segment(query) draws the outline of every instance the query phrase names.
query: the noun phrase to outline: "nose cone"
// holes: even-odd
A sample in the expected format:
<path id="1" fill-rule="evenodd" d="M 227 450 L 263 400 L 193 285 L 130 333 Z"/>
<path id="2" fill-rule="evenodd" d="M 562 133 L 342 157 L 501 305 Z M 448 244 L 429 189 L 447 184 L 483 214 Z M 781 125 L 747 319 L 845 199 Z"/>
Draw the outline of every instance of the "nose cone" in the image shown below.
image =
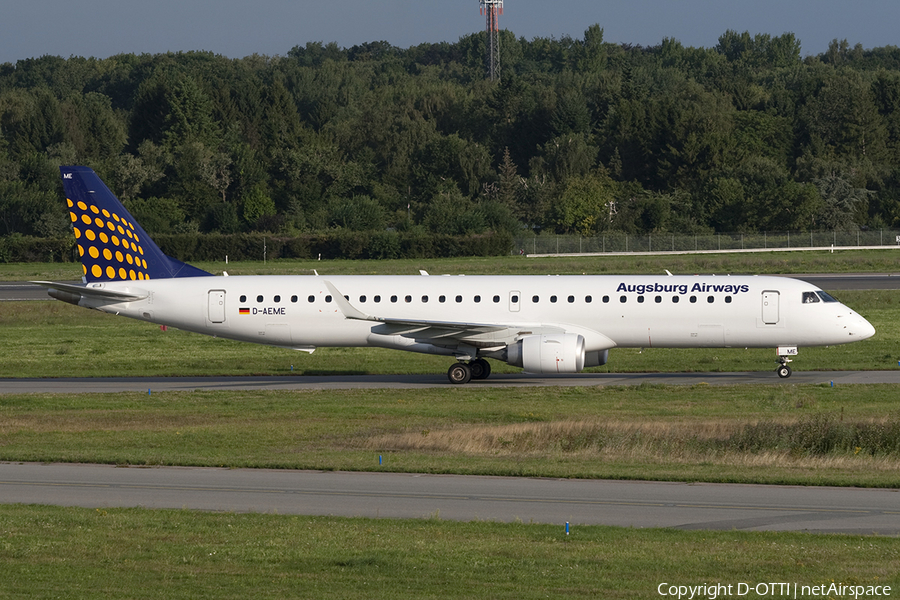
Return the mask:
<path id="1" fill-rule="evenodd" d="M 871 337 L 875 334 L 875 329 L 866 319 L 859 315 L 854 313 L 853 316 L 854 317 L 848 329 L 851 337 L 854 341 L 859 340 L 867 339 Z"/>

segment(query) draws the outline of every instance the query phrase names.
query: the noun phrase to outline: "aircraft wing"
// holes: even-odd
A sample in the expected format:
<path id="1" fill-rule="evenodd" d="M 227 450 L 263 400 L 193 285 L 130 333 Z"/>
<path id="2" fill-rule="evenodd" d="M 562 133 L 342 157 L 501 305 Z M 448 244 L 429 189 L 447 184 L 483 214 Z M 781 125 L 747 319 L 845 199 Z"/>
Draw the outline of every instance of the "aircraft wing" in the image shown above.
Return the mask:
<path id="1" fill-rule="evenodd" d="M 372 328 L 373 333 L 383 335 L 399 335 L 420 340 L 427 340 L 435 343 L 455 341 L 482 347 L 488 347 L 509 344 L 518 336 L 534 334 L 565 333 L 565 328 L 549 325 L 538 325 L 471 322 L 407 319 L 375 316 L 364 313 L 352 305 L 330 281 L 324 282 L 345 318 L 376 322 L 381 325 Z"/>

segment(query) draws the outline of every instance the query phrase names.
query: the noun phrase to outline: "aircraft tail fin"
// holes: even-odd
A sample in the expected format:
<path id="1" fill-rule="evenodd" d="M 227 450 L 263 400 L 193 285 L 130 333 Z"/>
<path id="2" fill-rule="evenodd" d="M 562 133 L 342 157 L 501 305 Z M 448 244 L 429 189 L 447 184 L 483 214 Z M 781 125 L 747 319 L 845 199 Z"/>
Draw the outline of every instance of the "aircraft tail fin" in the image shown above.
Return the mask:
<path id="1" fill-rule="evenodd" d="M 129 280 L 162 279 L 180 277 L 212 276 L 212 274 L 165 255 L 91 168 L 80 166 L 60 166 L 69 213 L 75 236 L 86 282 Z"/>

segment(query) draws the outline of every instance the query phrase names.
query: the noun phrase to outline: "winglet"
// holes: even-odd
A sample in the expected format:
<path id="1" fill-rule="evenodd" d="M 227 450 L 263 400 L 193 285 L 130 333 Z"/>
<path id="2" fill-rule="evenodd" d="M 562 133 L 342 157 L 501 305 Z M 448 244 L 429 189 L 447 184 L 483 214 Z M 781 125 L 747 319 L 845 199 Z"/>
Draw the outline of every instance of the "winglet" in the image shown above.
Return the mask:
<path id="1" fill-rule="evenodd" d="M 345 318 L 350 319 L 361 320 L 380 321 L 379 319 L 365 314 L 354 307 L 351 304 L 330 281 L 324 281 L 324 284 L 331 293 L 334 299 Z"/>

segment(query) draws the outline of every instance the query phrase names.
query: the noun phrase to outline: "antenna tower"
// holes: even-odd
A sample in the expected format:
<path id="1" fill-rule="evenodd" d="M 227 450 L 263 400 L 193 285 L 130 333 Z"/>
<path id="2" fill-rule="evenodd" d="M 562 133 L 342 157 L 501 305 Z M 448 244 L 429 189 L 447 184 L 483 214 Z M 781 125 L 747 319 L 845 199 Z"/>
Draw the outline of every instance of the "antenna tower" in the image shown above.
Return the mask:
<path id="1" fill-rule="evenodd" d="M 499 35 L 499 24 L 498 19 L 499 15 L 503 13 L 503 0 L 480 0 L 481 14 L 486 16 L 487 52 L 486 62 L 489 79 L 493 81 L 500 79 L 500 58 Z"/>

